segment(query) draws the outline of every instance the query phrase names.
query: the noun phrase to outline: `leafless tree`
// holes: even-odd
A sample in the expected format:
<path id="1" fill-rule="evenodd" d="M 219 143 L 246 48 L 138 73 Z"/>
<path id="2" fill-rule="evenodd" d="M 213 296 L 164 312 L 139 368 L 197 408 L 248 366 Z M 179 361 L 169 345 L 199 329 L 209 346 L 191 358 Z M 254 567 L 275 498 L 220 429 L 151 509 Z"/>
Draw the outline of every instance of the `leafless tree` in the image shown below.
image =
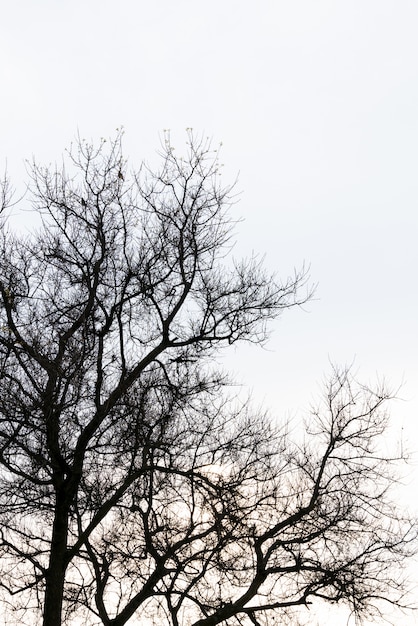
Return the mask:
<path id="1" fill-rule="evenodd" d="M 390 394 L 381 386 L 374 390 L 358 385 L 347 370 L 334 370 L 321 406 L 309 416 L 304 439 L 293 438 L 262 415 L 228 395 L 227 378 L 215 367 L 219 350 L 239 340 L 261 343 L 267 338 L 266 322 L 308 298 L 303 270 L 281 284 L 254 260 L 233 263 L 230 256 L 234 223 L 230 215 L 231 189 L 220 185 L 217 153 L 190 134 L 187 157 L 176 157 L 167 135 L 163 143 L 161 170 L 130 173 L 121 153 L 121 138 L 97 148 L 80 140 L 68 154 L 69 164 L 59 171 L 32 165 L 32 206 L 41 220 L 37 235 L 14 235 L 3 218 L 0 270 L 0 551 L 0 577 L 4 606 L 16 611 L 17 621 L 46 626 L 79 623 L 118 626 L 136 622 L 171 626 L 256 625 L 292 622 L 315 599 L 346 603 L 360 618 L 380 610 L 383 600 L 404 606 L 407 587 L 400 574 L 405 558 L 415 551 L 417 525 L 392 503 L 390 492 L 397 458 L 383 455 L 378 442 L 386 426 L 385 406 Z M 3 217 L 10 202 L 10 187 L 2 186 Z"/>
<path id="2" fill-rule="evenodd" d="M 224 439 L 225 453 L 242 465 L 242 455 L 235 452 L 233 418 L 220 425 L 216 407 L 225 382 L 214 369 L 214 358 L 221 348 L 239 341 L 264 342 L 267 322 L 288 308 L 307 300 L 304 270 L 281 283 L 266 273 L 256 259 L 234 262 L 230 256 L 233 221 L 230 216 L 231 188 L 220 185 L 217 151 L 190 135 L 186 158 L 176 157 L 167 135 L 163 142 L 160 171 L 154 172 L 146 167 L 131 175 L 122 154 L 120 135 L 108 145 L 103 141 L 98 148 L 81 140 L 71 149 L 62 170 L 33 165 L 31 171 L 32 209 L 41 220 L 37 233 L 26 236 L 14 234 L 4 219 L 1 226 L 0 293 L 0 464 L 1 583 L 6 602 L 31 614 L 31 622 L 51 626 L 67 623 L 95 595 L 90 608 L 106 624 L 122 624 L 154 596 L 175 623 L 197 584 L 210 584 L 212 567 L 208 552 L 215 533 L 227 551 L 218 551 L 220 572 L 226 570 L 230 550 L 224 529 L 244 528 L 246 521 L 235 519 L 230 511 L 232 498 L 243 498 L 254 461 L 250 454 L 249 467 L 222 469 L 216 480 L 198 468 L 201 455 L 211 456 L 209 442 Z M 204 568 L 188 591 L 187 572 L 198 564 L 191 556 L 199 544 Z M 244 451 L 263 449 L 261 442 L 251 442 L 251 429 L 238 444 Z M 176 530 L 167 527 L 186 507 L 191 517 Z M 201 619 L 210 619 L 211 595 L 200 601 Z M 202 517 L 197 531 L 192 524 L 203 513 L 202 504 L 209 505 L 214 522 Z M 111 546 L 133 550 L 128 559 L 113 553 Z M 3 218 L 9 198 L 8 186 L 3 185 Z M 229 471 L 230 495 L 223 485 L 225 471 Z M 173 577 L 172 568 L 184 562 L 185 569 Z M 212 442 L 213 466 L 221 464 Z M 223 605 L 212 614 L 228 616 Z M 226 498 L 224 514 L 216 498 Z M 171 545 L 164 559 L 158 554 Z M 179 545 L 172 546 L 177 531 Z M 128 541 L 132 521 L 132 542 Z"/>

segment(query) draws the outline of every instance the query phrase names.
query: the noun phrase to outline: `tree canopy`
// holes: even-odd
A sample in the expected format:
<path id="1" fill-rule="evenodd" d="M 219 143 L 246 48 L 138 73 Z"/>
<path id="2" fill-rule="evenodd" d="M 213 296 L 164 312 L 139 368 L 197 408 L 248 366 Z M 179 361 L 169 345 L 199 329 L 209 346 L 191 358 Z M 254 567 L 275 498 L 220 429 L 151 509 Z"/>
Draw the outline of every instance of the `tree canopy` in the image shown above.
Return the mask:
<path id="1" fill-rule="evenodd" d="M 10 197 L 6 179 L 3 183 L 0 273 L 0 578 L 5 610 L 19 622 L 52 626 L 82 623 L 121 626 L 137 622 L 170 626 L 255 625 L 295 620 L 296 610 L 315 599 L 347 603 L 357 615 L 369 615 L 382 599 L 401 605 L 406 587 L 396 569 L 415 548 L 415 521 L 400 513 L 389 496 L 396 458 L 381 456 L 378 440 L 386 425 L 385 404 L 391 395 L 381 386 L 373 390 L 356 383 L 348 370 L 334 369 L 320 407 L 310 416 L 304 441 L 292 441 L 286 429 L 232 395 L 227 376 L 216 367 L 219 351 L 239 341 L 266 342 L 269 321 L 311 297 L 304 269 L 282 281 L 267 272 L 257 257 L 236 261 L 232 255 L 235 219 L 231 216 L 232 188 L 221 184 L 217 149 L 189 133 L 187 155 L 178 158 L 167 134 L 162 143 L 160 168 L 130 171 L 122 153 L 121 135 L 97 147 L 80 139 L 70 150 L 62 169 L 31 165 L 30 201 L 40 220 L 36 233 L 15 235 L 6 218 Z"/>

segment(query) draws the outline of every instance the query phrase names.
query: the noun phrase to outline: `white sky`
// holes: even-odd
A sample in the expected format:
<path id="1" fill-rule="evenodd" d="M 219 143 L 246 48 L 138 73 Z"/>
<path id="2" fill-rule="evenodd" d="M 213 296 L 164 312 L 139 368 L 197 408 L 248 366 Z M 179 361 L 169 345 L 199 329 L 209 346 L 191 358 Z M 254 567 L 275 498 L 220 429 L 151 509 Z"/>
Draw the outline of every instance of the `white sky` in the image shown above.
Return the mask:
<path id="1" fill-rule="evenodd" d="M 239 0 L 200 2 L 193 0 L 109 0 L 21 0 L 2 4 L 0 30 L 0 167 L 6 163 L 18 189 L 25 175 L 23 160 L 34 155 L 41 161 L 56 161 L 77 132 L 92 139 L 112 135 L 120 124 L 126 128 L 125 148 L 133 163 L 153 157 L 163 128 L 171 128 L 174 145 L 182 146 L 187 126 L 223 142 L 226 183 L 239 174 L 240 203 L 233 209 L 246 220 L 240 225 L 237 251 L 266 253 L 266 266 L 285 276 L 304 261 L 311 266 L 312 281 L 318 283 L 316 298 L 302 311 L 289 311 L 275 327 L 268 352 L 254 349 L 239 350 L 231 362 L 239 377 L 279 416 L 293 415 L 315 397 L 331 360 L 343 364 L 354 361 L 360 376 L 370 381 L 378 373 L 395 387 L 404 382 L 401 394 L 406 401 L 394 404 L 393 417 L 398 433 L 402 424 L 411 449 L 417 450 L 418 378 L 418 298 L 416 274 L 418 267 L 418 3 L 414 0 Z"/>

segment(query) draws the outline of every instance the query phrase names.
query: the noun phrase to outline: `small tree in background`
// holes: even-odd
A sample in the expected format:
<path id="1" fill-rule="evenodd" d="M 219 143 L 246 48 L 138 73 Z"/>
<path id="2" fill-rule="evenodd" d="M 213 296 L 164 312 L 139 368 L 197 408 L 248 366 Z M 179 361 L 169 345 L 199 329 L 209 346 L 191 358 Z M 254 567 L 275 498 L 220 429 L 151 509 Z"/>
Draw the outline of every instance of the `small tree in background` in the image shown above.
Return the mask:
<path id="1" fill-rule="evenodd" d="M 387 494 L 391 479 L 391 461 L 376 454 L 375 441 L 386 425 L 381 409 L 389 394 L 354 386 L 347 372 L 334 372 L 324 409 L 311 419 L 312 438 L 300 447 L 290 442 L 284 432 L 274 429 L 268 419 L 227 397 L 227 379 L 215 369 L 215 358 L 221 348 L 239 341 L 264 342 L 267 322 L 288 308 L 307 301 L 304 271 L 280 283 L 254 259 L 240 262 L 229 260 L 233 222 L 228 214 L 232 188 L 220 186 L 217 152 L 190 134 L 187 157 L 177 158 L 166 135 L 158 173 L 145 168 L 130 176 L 121 151 L 121 138 L 97 148 L 81 140 L 69 154 L 69 167 L 60 171 L 32 166 L 32 205 L 43 221 L 37 235 L 16 236 L 2 223 L 0 274 L 1 329 L 0 334 L 0 458 L 1 586 L 5 591 L 4 602 L 22 618 L 48 626 L 78 622 L 121 626 L 130 622 L 204 626 L 219 624 L 260 624 L 293 617 L 292 608 L 307 605 L 313 597 L 348 602 L 359 615 L 367 612 L 380 597 L 400 604 L 405 587 L 392 572 L 412 549 L 412 523 L 391 506 Z M 7 206 L 8 188 L 3 184 L 3 207 Z"/>

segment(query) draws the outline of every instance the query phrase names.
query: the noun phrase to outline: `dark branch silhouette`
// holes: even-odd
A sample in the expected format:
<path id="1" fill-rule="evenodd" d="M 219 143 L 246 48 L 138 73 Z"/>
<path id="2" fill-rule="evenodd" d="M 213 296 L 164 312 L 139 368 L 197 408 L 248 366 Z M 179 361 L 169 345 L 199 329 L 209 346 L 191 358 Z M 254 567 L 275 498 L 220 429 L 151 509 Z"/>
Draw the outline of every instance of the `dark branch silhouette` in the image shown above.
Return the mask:
<path id="1" fill-rule="evenodd" d="M 77 622 L 121 626 L 133 620 L 170 625 L 267 624 L 272 615 L 291 618 L 293 608 L 308 605 L 313 598 L 347 602 L 360 616 L 382 598 L 400 604 L 405 587 L 393 572 L 413 548 L 414 526 L 389 503 L 392 460 L 380 457 L 374 444 L 386 425 L 381 410 L 389 394 L 355 386 L 348 373 L 335 371 L 328 391 L 326 407 L 311 417 L 306 443 L 298 446 L 264 417 L 228 397 L 228 379 L 215 368 L 220 349 L 238 341 L 265 342 L 268 321 L 310 297 L 304 269 L 283 282 L 267 274 L 258 260 L 232 261 L 231 254 L 234 222 L 229 214 L 233 188 L 220 185 L 217 152 L 190 134 L 186 158 L 177 157 L 166 135 L 161 154 L 161 170 L 154 172 L 145 166 L 131 176 L 121 151 L 121 138 L 97 148 L 80 140 L 68 154 L 69 164 L 60 172 L 32 165 L 32 205 L 42 220 L 38 233 L 26 237 L 13 234 L 2 221 L 0 276 L 0 507 L 1 583 L 5 606 L 46 626 Z M 3 184 L 3 217 L 11 197 Z"/>

